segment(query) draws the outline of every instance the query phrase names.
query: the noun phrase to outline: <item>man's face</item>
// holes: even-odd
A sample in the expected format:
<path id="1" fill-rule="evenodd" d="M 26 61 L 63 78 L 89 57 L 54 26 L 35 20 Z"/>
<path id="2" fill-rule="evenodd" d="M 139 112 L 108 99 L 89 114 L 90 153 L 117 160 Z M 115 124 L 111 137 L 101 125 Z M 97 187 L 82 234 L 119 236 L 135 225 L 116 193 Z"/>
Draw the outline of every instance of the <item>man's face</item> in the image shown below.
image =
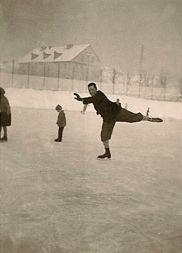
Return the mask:
<path id="1" fill-rule="evenodd" d="M 93 86 L 89 86 L 91 87 L 88 87 L 89 92 L 91 96 L 93 96 L 97 93 L 97 89 Z"/>

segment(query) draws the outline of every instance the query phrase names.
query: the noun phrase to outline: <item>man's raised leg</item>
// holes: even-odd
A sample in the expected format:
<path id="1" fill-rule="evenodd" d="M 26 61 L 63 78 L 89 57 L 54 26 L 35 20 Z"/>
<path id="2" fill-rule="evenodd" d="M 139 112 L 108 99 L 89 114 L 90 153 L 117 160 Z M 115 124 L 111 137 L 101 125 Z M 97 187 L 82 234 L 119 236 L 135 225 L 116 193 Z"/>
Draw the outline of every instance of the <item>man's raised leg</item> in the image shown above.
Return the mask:
<path id="1" fill-rule="evenodd" d="M 160 118 L 157 118 L 146 116 L 143 115 L 143 121 L 156 122 L 162 122 L 164 121 Z"/>

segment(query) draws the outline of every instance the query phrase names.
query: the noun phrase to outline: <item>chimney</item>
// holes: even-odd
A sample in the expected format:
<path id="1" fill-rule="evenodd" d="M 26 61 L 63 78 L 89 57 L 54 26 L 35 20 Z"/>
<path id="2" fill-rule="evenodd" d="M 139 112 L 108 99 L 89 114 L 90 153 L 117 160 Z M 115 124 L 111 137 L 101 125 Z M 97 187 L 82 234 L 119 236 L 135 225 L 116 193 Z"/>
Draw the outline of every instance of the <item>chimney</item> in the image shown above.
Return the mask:
<path id="1" fill-rule="evenodd" d="M 43 52 L 43 59 L 49 58 L 48 57 L 52 54 L 50 54 Z"/>
<path id="2" fill-rule="evenodd" d="M 54 59 L 56 59 L 62 55 L 63 54 L 56 51 L 54 51 Z"/>
<path id="3" fill-rule="evenodd" d="M 31 55 L 31 60 L 33 60 L 39 56 L 38 54 L 32 52 Z"/>
<path id="4" fill-rule="evenodd" d="M 73 47 L 75 45 L 73 44 L 67 44 L 66 47 L 66 49 L 69 49 Z"/>
<path id="5" fill-rule="evenodd" d="M 42 46 L 40 49 L 40 51 L 44 51 L 46 48 L 46 46 Z"/>

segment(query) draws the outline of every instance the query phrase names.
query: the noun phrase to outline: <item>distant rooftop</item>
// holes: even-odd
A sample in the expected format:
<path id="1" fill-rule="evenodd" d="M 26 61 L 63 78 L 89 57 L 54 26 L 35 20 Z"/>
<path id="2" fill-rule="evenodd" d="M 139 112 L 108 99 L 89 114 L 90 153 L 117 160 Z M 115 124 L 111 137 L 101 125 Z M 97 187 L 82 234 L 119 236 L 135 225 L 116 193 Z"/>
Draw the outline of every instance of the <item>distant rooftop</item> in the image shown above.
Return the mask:
<path id="1" fill-rule="evenodd" d="M 84 50 L 91 45 L 87 44 L 77 45 L 70 44 L 68 44 L 62 47 L 50 47 L 52 46 L 36 48 L 31 51 L 23 57 L 17 62 L 21 63 L 38 62 L 61 62 L 70 61 L 74 59 L 77 56 Z"/>

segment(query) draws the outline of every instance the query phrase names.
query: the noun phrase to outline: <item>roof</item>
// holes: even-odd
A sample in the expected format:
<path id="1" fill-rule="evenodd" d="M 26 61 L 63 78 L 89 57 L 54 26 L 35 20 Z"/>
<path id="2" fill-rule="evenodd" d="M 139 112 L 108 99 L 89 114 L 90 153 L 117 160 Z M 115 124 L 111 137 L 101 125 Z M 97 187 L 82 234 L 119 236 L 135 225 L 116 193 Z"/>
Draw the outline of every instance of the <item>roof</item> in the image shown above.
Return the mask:
<path id="1" fill-rule="evenodd" d="M 90 46 L 89 44 L 85 44 L 79 45 L 68 44 L 68 45 L 61 47 L 44 47 L 36 48 L 31 51 L 23 57 L 17 62 L 21 63 L 38 62 L 61 62 L 70 61 L 72 60 L 88 47 Z"/>

